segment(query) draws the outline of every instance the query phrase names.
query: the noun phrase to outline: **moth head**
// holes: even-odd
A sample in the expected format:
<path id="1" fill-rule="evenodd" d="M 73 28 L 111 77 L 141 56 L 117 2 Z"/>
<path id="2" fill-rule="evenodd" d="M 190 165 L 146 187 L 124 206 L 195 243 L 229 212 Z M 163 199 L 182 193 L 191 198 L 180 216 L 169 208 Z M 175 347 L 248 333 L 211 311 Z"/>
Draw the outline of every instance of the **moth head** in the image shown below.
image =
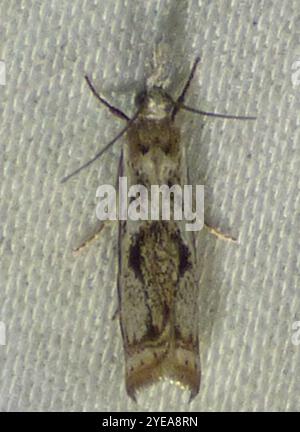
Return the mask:
<path id="1" fill-rule="evenodd" d="M 138 108 L 140 108 L 140 114 L 150 119 L 158 120 L 170 116 L 174 107 L 174 103 L 172 99 L 162 88 L 158 87 L 153 87 L 151 90 L 142 92 L 137 95 L 135 102 Z"/>

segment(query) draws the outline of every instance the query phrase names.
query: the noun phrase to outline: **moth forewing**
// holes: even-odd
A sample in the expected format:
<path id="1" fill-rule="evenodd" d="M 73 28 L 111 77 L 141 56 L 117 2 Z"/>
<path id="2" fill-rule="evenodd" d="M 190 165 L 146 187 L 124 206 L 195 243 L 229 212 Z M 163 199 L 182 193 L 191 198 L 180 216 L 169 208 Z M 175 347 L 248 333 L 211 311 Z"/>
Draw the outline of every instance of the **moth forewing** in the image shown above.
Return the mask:
<path id="1" fill-rule="evenodd" d="M 174 221 L 172 207 L 170 221 L 120 221 L 120 262 L 119 277 L 120 321 L 125 352 L 126 374 L 126 386 L 129 395 L 134 398 L 136 390 L 163 378 L 168 378 L 190 389 L 192 398 L 199 391 L 200 371 L 198 333 L 197 282 L 195 278 L 195 257 L 193 233 L 185 230 L 183 221 Z M 124 150 L 124 159 L 123 174 L 127 177 L 128 185 L 143 184 L 150 193 L 151 185 L 184 185 L 187 181 L 185 154 L 180 143 L 180 130 L 175 126 L 172 116 L 173 103 L 168 95 L 160 88 L 154 88 L 144 94 L 139 115 L 127 132 L 127 144 Z"/>

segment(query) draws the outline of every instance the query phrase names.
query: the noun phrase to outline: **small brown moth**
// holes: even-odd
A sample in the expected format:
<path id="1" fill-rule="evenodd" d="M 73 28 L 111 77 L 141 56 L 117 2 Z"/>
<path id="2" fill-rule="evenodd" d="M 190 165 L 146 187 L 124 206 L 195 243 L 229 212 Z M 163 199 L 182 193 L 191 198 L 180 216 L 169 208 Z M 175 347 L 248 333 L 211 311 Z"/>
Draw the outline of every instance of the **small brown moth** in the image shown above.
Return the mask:
<path id="1" fill-rule="evenodd" d="M 196 252 L 193 232 L 184 230 L 183 221 L 176 221 L 171 217 L 171 221 L 134 221 L 126 220 L 119 221 L 119 268 L 118 281 L 119 315 L 125 355 L 125 371 L 127 392 L 134 400 L 137 390 L 162 378 L 168 378 L 189 389 L 192 398 L 198 393 L 200 384 L 200 368 L 198 330 L 198 282 L 196 278 Z M 188 184 L 188 174 L 184 148 L 181 144 L 180 131 L 175 124 L 176 115 L 180 109 L 215 117 L 241 119 L 255 119 L 251 117 L 242 117 L 204 112 L 184 105 L 184 100 L 199 61 L 197 57 L 180 97 L 175 102 L 162 86 L 152 86 L 136 97 L 137 111 L 131 119 L 121 111 L 111 105 L 98 94 L 87 77 L 87 82 L 93 93 L 110 111 L 127 122 L 126 127 L 92 159 L 62 180 L 67 180 L 97 159 L 126 132 L 128 142 L 122 151 L 119 167 L 119 176 L 127 176 L 128 185 L 143 184 L 149 191 L 152 184 L 174 186 Z"/>

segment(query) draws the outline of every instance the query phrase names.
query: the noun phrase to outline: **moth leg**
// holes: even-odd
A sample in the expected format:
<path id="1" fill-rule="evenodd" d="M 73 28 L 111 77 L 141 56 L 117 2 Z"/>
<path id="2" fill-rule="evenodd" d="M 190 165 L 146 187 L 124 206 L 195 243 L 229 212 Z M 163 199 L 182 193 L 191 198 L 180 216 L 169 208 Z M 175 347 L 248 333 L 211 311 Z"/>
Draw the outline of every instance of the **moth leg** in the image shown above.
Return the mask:
<path id="1" fill-rule="evenodd" d="M 238 240 L 230 235 L 224 233 L 218 229 L 214 227 L 209 224 L 204 220 L 204 225 L 205 227 L 208 231 L 209 232 L 218 238 L 222 240 L 231 242 L 236 243 L 238 243 Z M 187 179 L 189 184 L 191 184 L 190 174 L 189 169 L 189 167 L 187 167 Z M 193 206 L 195 209 L 195 198 L 193 195 Z"/>
<path id="2" fill-rule="evenodd" d="M 231 242 L 236 243 L 238 243 L 238 240 L 235 238 L 229 235 L 222 232 L 214 227 L 210 225 L 208 225 L 205 221 L 204 225 L 208 231 L 209 232 L 218 238 L 222 240 Z"/>
<path id="3" fill-rule="evenodd" d="M 115 321 L 118 317 L 119 319 L 120 313 L 120 309 L 118 306 L 113 314 L 112 319 L 111 317 L 112 321 Z"/>
<path id="4" fill-rule="evenodd" d="M 81 251 L 92 244 L 100 235 L 102 231 L 106 226 L 111 225 L 112 222 L 117 222 L 113 220 L 104 220 L 103 222 L 102 220 L 98 228 L 95 233 L 94 233 L 78 247 L 77 248 L 73 250 L 73 253 L 76 257 L 79 253 L 83 252 Z M 115 187 L 117 191 L 118 190 L 119 180 L 120 174 L 121 176 L 121 171 L 123 159 L 123 152 L 122 150 L 120 157 L 118 165 L 117 178 L 115 183 Z"/>
<path id="5" fill-rule="evenodd" d="M 85 248 L 89 246 L 96 241 L 99 237 L 103 229 L 107 226 L 112 222 L 116 222 L 115 221 L 107 220 L 103 221 L 102 221 L 96 231 L 87 239 L 83 242 L 76 248 L 73 251 L 73 255 L 76 256 L 80 254 Z"/>

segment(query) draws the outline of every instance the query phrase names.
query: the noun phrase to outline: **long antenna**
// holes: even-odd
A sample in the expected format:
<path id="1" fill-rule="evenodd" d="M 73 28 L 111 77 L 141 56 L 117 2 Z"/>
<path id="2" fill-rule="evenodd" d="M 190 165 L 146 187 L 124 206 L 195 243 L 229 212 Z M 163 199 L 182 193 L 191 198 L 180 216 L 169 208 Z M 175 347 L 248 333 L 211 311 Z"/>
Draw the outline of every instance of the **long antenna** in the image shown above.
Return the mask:
<path id="1" fill-rule="evenodd" d="M 182 104 L 181 106 L 180 104 L 180 109 L 183 109 L 190 112 L 200 114 L 206 116 L 216 117 L 226 119 L 249 120 L 255 120 L 258 118 L 254 116 L 240 116 L 224 114 L 216 113 L 212 112 L 208 112 L 196 109 Z"/>
<path id="2" fill-rule="evenodd" d="M 196 57 L 195 61 L 194 62 L 188 78 L 181 93 L 176 102 L 172 113 L 172 119 L 174 120 L 176 115 L 183 105 L 185 98 L 187 92 L 193 79 L 198 65 L 200 61 L 200 57 Z"/>
<path id="3" fill-rule="evenodd" d="M 256 117 L 250 116 L 239 116 L 223 114 L 203 111 L 201 110 L 195 109 L 184 104 L 185 98 L 188 90 L 193 79 L 198 65 L 200 61 L 200 57 L 196 57 L 191 70 L 188 78 L 186 82 L 180 95 L 174 104 L 174 108 L 172 114 L 172 118 L 174 121 L 176 114 L 182 109 L 194 113 L 201 114 L 201 115 L 214 117 L 226 119 L 247 120 L 256 120 Z"/>
<path id="4" fill-rule="evenodd" d="M 112 112 L 112 114 L 113 114 L 120 118 L 124 120 L 129 121 L 130 119 L 124 112 L 110 104 L 109 102 L 99 95 L 88 76 L 86 75 L 85 74 L 85 79 L 88 85 L 94 96 Z"/>
<path id="5" fill-rule="evenodd" d="M 91 159 L 71 173 L 63 178 L 60 183 L 64 183 L 84 169 L 91 165 L 92 163 L 102 156 L 104 152 L 110 148 L 129 128 L 136 119 L 140 113 L 140 109 L 138 109 L 136 113 L 134 115 L 128 122 L 126 126 L 116 135 L 114 139 L 113 139 L 102 149 Z"/>

